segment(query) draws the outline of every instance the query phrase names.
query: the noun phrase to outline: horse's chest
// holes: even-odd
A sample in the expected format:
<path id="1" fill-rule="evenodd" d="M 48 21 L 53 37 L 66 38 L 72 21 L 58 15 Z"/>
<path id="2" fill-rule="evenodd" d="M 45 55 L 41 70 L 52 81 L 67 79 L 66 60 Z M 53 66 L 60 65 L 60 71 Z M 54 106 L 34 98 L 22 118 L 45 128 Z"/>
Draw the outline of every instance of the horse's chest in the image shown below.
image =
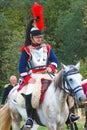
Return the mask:
<path id="1" fill-rule="evenodd" d="M 52 104 L 47 106 L 46 109 L 46 117 L 47 115 L 49 119 L 52 119 L 52 117 L 55 121 L 60 122 L 65 122 L 65 121 L 67 117 L 69 112 L 68 107 L 66 102 L 61 103 L 63 102 L 57 103 L 55 102 L 57 101 L 53 100 L 54 102 Z"/>

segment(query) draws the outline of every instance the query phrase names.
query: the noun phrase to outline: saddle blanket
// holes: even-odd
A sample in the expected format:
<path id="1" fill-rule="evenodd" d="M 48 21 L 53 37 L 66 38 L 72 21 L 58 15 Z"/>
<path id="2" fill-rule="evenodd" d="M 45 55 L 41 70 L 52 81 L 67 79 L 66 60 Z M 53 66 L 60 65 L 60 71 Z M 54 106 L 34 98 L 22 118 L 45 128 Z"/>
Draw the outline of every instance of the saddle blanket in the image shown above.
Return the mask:
<path id="1" fill-rule="evenodd" d="M 36 79 L 36 83 L 34 84 L 30 83 L 23 87 L 19 92 L 17 91 L 18 87 L 18 86 L 15 88 L 11 90 L 13 91 L 11 91 L 9 96 L 11 96 L 11 98 L 15 104 L 17 102 L 21 107 L 25 107 L 25 102 L 24 97 L 20 94 L 23 93 L 26 95 L 28 95 L 32 93 L 32 97 L 31 101 L 32 107 L 36 109 L 36 107 L 37 109 L 42 101 L 43 101 L 45 92 L 50 84 L 52 80 L 53 79 L 49 76 L 51 75 L 45 74 L 37 74 L 39 75 L 36 74 L 31 76 Z"/>

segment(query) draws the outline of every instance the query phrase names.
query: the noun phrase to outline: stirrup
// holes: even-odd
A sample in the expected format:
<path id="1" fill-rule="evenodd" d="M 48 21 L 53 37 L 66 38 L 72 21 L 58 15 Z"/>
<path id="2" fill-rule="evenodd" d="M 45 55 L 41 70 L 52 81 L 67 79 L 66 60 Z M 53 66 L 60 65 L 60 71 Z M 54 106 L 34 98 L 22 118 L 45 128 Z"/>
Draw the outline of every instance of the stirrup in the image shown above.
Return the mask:
<path id="1" fill-rule="evenodd" d="M 26 120 L 25 127 L 30 128 L 32 128 L 33 124 L 33 119 L 31 118 L 29 118 Z"/>

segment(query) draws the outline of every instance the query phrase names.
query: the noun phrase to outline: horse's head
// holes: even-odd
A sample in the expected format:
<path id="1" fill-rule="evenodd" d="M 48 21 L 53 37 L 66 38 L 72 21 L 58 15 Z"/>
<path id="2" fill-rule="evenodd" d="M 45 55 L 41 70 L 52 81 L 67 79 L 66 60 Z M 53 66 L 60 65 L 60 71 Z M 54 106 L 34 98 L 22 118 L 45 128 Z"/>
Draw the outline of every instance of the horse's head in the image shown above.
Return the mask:
<path id="1" fill-rule="evenodd" d="M 62 89 L 72 96 L 75 97 L 75 98 L 77 102 L 77 103 L 81 103 L 81 102 L 86 100 L 86 97 L 82 88 L 82 76 L 79 71 L 80 66 L 80 62 L 79 62 L 74 66 L 75 65 L 71 65 L 65 66 L 67 65 L 62 64 L 63 69 L 62 74 Z"/>

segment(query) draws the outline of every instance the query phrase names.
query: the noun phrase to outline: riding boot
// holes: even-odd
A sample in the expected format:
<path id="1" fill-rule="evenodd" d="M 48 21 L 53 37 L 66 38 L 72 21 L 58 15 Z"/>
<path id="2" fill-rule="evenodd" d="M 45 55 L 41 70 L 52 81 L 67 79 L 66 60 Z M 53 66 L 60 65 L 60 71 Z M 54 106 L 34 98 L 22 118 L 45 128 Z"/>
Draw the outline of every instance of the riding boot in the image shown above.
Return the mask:
<path id="1" fill-rule="evenodd" d="M 71 112 L 69 112 L 69 114 L 68 118 L 66 122 L 66 124 L 71 124 L 69 123 L 73 122 L 77 121 L 80 117 L 81 116 L 77 116 Z"/>
<path id="2" fill-rule="evenodd" d="M 32 107 L 31 102 L 31 98 L 32 94 L 28 94 L 30 95 L 25 95 L 25 104 L 26 108 L 27 116 L 28 117 L 26 121 L 25 126 L 29 128 L 32 128 L 33 124 L 33 117 L 34 109 Z"/>

